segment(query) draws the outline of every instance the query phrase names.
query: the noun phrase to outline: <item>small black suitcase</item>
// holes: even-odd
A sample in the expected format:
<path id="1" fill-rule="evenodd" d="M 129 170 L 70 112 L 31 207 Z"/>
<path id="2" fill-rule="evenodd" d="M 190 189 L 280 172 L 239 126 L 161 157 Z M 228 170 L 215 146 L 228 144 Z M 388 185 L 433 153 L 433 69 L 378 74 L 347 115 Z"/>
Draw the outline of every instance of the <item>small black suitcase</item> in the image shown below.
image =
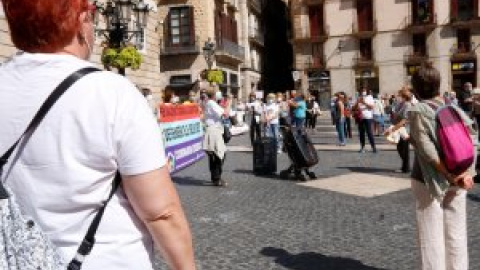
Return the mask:
<path id="1" fill-rule="evenodd" d="M 253 149 L 253 170 L 256 175 L 264 175 L 275 174 L 277 170 L 277 145 L 275 139 L 267 137 L 262 138 L 258 139 L 254 142 Z"/>
<path id="2" fill-rule="evenodd" d="M 303 168 L 301 169 L 309 168 L 319 163 L 317 152 L 312 142 L 306 133 L 303 129 L 298 129 L 294 127 L 290 127 L 284 134 L 284 142 L 286 150 L 290 158 L 297 168 Z"/>

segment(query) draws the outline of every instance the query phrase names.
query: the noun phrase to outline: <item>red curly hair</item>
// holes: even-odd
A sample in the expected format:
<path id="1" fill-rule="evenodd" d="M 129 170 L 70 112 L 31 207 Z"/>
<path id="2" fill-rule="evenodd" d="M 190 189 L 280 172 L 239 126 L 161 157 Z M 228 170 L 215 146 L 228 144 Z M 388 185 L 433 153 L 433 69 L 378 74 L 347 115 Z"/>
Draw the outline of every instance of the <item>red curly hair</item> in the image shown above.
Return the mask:
<path id="1" fill-rule="evenodd" d="M 88 0 L 43 0 L 39 1 L 25 0 L 1 0 L 8 23 L 12 41 L 17 48 L 26 52 L 35 53 L 52 53 L 57 51 L 69 44 L 77 33 L 80 27 L 78 19 L 79 14 L 88 9 Z"/>

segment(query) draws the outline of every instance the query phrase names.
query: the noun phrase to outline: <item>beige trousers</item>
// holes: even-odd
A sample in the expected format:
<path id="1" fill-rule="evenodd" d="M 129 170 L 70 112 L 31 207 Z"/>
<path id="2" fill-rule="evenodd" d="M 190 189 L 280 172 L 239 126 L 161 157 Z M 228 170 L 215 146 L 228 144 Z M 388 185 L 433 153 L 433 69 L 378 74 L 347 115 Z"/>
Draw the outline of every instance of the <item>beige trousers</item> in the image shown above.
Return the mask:
<path id="1" fill-rule="evenodd" d="M 416 212 L 418 235 L 418 243 L 420 248 L 421 258 L 421 270 L 468 270 L 468 253 L 467 240 L 466 217 L 466 191 L 458 188 L 453 188 L 448 192 L 443 201 L 433 198 L 425 185 L 417 180 L 412 180 L 412 188 L 416 201 Z"/>

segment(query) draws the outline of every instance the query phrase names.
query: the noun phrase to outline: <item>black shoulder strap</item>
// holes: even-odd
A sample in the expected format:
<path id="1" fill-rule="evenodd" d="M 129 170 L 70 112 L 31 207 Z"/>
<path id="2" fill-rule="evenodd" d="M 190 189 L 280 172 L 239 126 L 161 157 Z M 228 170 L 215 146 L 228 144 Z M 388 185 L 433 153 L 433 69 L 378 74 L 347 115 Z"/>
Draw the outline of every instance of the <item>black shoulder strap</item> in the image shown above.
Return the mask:
<path id="1" fill-rule="evenodd" d="M 50 109 L 55 103 L 66 91 L 66 90 L 78 80 L 84 76 L 92 72 L 99 71 L 101 70 L 94 67 L 87 67 L 79 70 L 70 75 L 58 85 L 42 105 L 30 123 L 25 131 L 20 137 L 0 158 L 0 173 L 10 157 L 18 145 L 21 140 L 28 134 L 33 132 L 44 118 Z M 0 200 L 5 199 L 9 196 L 4 187 L 2 181 L 0 181 Z"/>
<path id="2" fill-rule="evenodd" d="M 84 261 L 86 256 L 89 255 L 95 243 L 95 235 L 99 226 L 105 210 L 108 203 L 111 199 L 120 185 L 121 181 L 121 174 L 117 171 L 109 196 L 105 202 L 102 205 L 95 216 L 86 234 L 79 247 L 75 256 L 69 264 L 66 270 L 80 270 Z"/>

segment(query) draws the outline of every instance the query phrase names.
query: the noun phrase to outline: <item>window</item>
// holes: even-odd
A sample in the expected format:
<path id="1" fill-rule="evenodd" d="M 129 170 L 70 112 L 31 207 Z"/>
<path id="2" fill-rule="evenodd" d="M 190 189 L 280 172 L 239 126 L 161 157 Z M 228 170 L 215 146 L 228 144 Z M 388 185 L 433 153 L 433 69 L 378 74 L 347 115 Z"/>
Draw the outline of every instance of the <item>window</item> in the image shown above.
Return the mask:
<path id="1" fill-rule="evenodd" d="M 461 29 L 457 30 L 458 52 L 460 53 L 463 53 L 470 52 L 472 48 L 471 47 L 471 34 L 469 29 Z"/>
<path id="2" fill-rule="evenodd" d="M 235 43 L 238 43 L 237 25 L 237 21 L 235 19 L 233 14 L 225 14 L 218 9 L 215 13 L 215 31 L 217 42 L 217 44 L 222 44 L 223 38 Z"/>
<path id="3" fill-rule="evenodd" d="M 185 85 L 190 84 L 192 83 L 191 76 L 192 75 L 174 75 L 176 76 L 171 76 L 170 80 L 170 84 L 173 85 Z"/>
<path id="4" fill-rule="evenodd" d="M 412 6 L 413 10 L 413 22 L 417 24 L 428 23 L 429 23 L 433 22 L 434 16 L 434 5 L 433 7 L 434 1 L 432 0 L 414 0 L 414 2 Z"/>
<path id="5" fill-rule="evenodd" d="M 451 17 L 454 19 L 463 21 L 465 20 L 469 20 L 473 18 L 478 16 L 478 0 L 451 0 Z"/>
<path id="6" fill-rule="evenodd" d="M 357 1 L 357 8 L 358 26 L 358 30 L 361 31 L 372 31 L 373 29 L 373 5 L 371 0 L 365 0 L 361 1 Z"/>
<path id="7" fill-rule="evenodd" d="M 414 34 L 412 38 L 413 40 L 413 54 L 416 56 L 425 56 L 427 55 L 426 36 L 423 32 L 422 34 Z"/>
<path id="8" fill-rule="evenodd" d="M 320 36 L 325 33 L 324 32 L 323 6 L 319 5 L 317 6 L 313 6 L 309 8 L 309 12 L 310 30 L 310 36 L 312 37 L 316 37 Z"/>
<path id="9" fill-rule="evenodd" d="M 172 46 L 183 46 L 190 45 L 194 44 L 195 40 L 194 27 L 194 7 L 183 6 L 185 7 L 171 7 L 168 16 L 167 34 L 169 45 Z"/>
<path id="10" fill-rule="evenodd" d="M 362 60 L 372 60 L 373 56 L 372 49 L 372 40 L 370 39 L 360 39 L 359 44 L 360 56 Z"/>

